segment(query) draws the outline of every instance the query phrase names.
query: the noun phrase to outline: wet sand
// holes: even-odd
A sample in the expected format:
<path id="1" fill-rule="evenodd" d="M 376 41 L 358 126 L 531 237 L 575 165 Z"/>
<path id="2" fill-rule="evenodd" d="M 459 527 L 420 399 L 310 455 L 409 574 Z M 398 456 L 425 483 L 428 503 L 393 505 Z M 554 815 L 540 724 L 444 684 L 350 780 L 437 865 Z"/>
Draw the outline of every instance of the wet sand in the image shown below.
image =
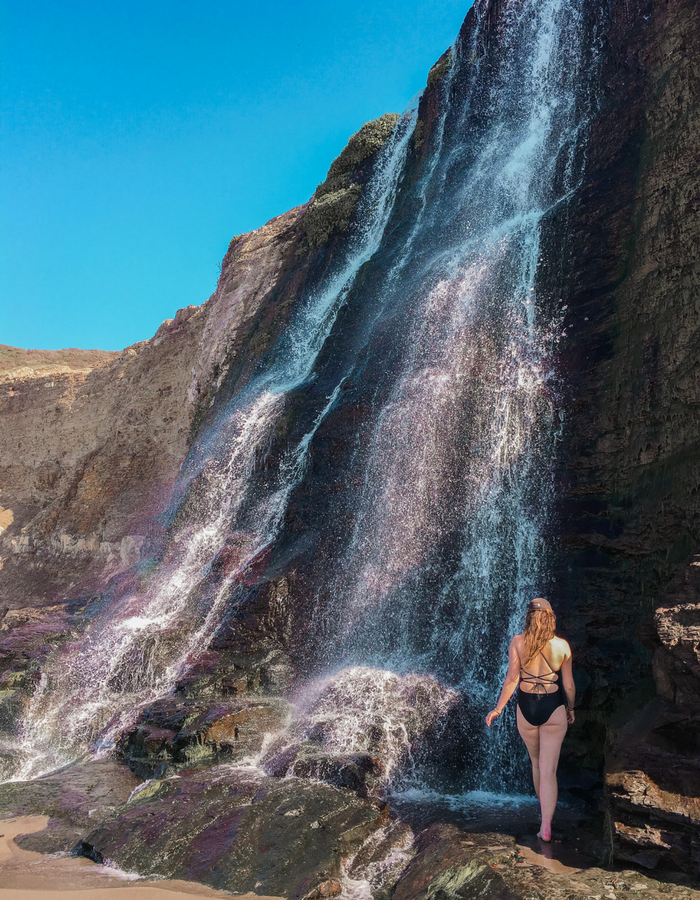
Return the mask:
<path id="1" fill-rule="evenodd" d="M 66 900 L 75 895 L 81 900 L 182 900 L 186 898 L 231 898 L 231 894 L 215 890 L 196 883 L 181 881 L 145 881 L 94 863 L 89 860 L 62 855 L 49 856 L 20 849 L 13 839 L 18 835 L 39 832 L 48 825 L 48 817 L 34 816 L 0 820 L 0 900 Z M 250 893 L 237 896 L 240 900 L 280 900 Z"/>

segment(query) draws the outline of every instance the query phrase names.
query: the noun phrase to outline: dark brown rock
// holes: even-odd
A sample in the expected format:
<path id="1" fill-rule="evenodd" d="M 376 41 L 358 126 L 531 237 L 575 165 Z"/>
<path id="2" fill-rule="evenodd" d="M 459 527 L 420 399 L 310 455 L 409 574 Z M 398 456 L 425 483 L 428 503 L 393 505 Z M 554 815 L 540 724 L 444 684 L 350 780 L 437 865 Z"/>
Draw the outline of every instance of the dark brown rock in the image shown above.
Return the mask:
<path id="1" fill-rule="evenodd" d="M 334 879 L 330 879 L 321 883 L 315 888 L 302 898 L 302 900 L 325 900 L 325 898 L 336 896 L 342 893 L 342 888 L 341 883 Z"/>
<path id="2" fill-rule="evenodd" d="M 564 322 L 567 335 L 560 358 L 564 392 L 564 426 L 560 445 L 554 571 L 549 590 L 559 612 L 561 628 L 574 647 L 574 665 L 583 670 L 590 685 L 573 730 L 575 753 L 572 757 L 565 743 L 563 764 L 575 770 L 600 767 L 608 721 L 618 707 L 642 705 L 649 696 L 633 697 L 643 679 L 651 683 L 653 647 L 648 642 L 651 615 L 664 602 L 664 591 L 681 566 L 700 548 L 700 382 L 697 377 L 700 322 L 697 314 L 699 218 L 692 211 L 700 194 L 696 137 L 700 124 L 700 60 L 693 49 L 700 45 L 700 19 L 696 1 L 630 0 L 600 7 L 590 4 L 588 14 L 606 33 L 599 51 L 600 87 L 595 97 L 583 184 L 568 209 L 557 212 L 544 239 L 547 248 L 560 247 L 560 275 L 541 269 L 542 290 L 568 304 Z"/>
<path id="3" fill-rule="evenodd" d="M 608 753 L 606 772 L 606 793 L 613 836 L 615 857 L 649 868 L 665 865 L 700 875 L 700 716 L 690 719 L 660 699 L 643 709 L 635 718 L 616 733 Z"/>
<path id="4" fill-rule="evenodd" d="M 368 837 L 386 824 L 386 812 L 346 791 L 338 791 L 328 785 L 297 779 L 279 780 L 263 776 L 253 770 L 235 770 L 226 765 L 152 783 L 108 821 L 83 836 L 75 852 L 87 853 L 86 848 L 126 870 L 146 875 L 194 880 L 237 893 L 250 891 L 293 898 L 334 896 L 334 882 L 340 880 L 344 860 L 356 853 Z"/>
<path id="5" fill-rule="evenodd" d="M 606 795 L 616 857 L 648 867 L 672 866 L 700 877 L 700 669 L 697 652 L 700 635 L 700 581 L 696 556 L 678 575 L 667 591 L 667 599 L 677 605 L 660 607 L 654 617 L 657 630 L 657 648 L 654 663 L 654 673 L 659 696 L 628 721 L 612 731 L 606 759 Z"/>
<path id="6" fill-rule="evenodd" d="M 0 623 L 0 734 L 12 737 L 25 705 L 29 700 L 39 682 L 42 666 L 69 640 L 78 638 L 85 626 L 83 616 L 84 604 L 75 603 L 38 607 L 18 608 L 7 611 Z"/>
<path id="7" fill-rule="evenodd" d="M 137 723 L 121 736 L 118 745 L 118 753 L 133 771 L 145 778 L 162 777 L 182 769 L 204 764 L 211 766 L 214 759 L 236 761 L 254 757 L 262 749 L 265 738 L 282 729 L 290 714 L 289 705 L 281 699 L 246 697 L 236 701 L 221 702 L 216 705 L 202 701 L 183 701 L 176 698 L 166 698 L 152 704 L 143 711 Z"/>
<path id="8" fill-rule="evenodd" d="M 694 556 L 673 581 L 666 593 L 664 605 L 656 610 L 654 617 L 658 644 L 654 661 L 654 675 L 660 696 L 680 707 L 687 708 L 700 712 L 700 556 Z"/>
<path id="9" fill-rule="evenodd" d="M 20 815 L 46 815 L 50 817 L 47 829 L 21 838 L 20 842 L 25 849 L 49 853 L 69 851 L 83 835 L 125 803 L 140 781 L 125 767 L 111 760 L 103 760 L 76 765 L 67 770 L 29 782 L 13 782 L 0 785 L 0 816 L 6 817 Z"/>
<path id="10" fill-rule="evenodd" d="M 496 898 L 500 900 L 587 900 L 607 898 L 643 896 L 655 900 L 671 896 L 680 900 L 696 900 L 700 892 L 681 885 L 660 883 L 633 871 L 607 871 L 594 867 L 584 869 L 548 863 L 545 857 L 541 860 L 552 869 L 537 864 L 518 848 L 514 838 L 500 834 L 467 834 L 452 826 L 434 825 L 419 834 L 416 843 L 416 854 L 399 879 L 391 895 L 392 900 L 428 900 L 434 898 L 473 900 L 480 898 Z M 557 849 L 545 849 L 548 858 L 557 859 Z"/>

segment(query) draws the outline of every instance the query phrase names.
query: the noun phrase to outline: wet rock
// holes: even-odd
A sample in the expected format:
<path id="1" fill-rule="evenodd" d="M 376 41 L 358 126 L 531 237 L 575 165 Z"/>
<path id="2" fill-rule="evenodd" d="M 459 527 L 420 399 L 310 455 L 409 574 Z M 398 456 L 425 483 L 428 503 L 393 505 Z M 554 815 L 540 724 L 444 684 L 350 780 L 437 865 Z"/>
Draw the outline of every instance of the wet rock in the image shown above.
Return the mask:
<path id="1" fill-rule="evenodd" d="M 118 743 L 118 753 L 132 771 L 145 778 L 160 777 L 194 765 L 211 764 L 214 757 L 238 762 L 246 758 L 251 758 L 260 752 L 267 737 L 281 730 L 290 716 L 289 705 L 280 699 L 246 698 L 212 705 L 204 701 L 183 701 L 176 698 L 167 698 L 152 704 L 144 709 L 138 722 L 122 735 Z"/>
<path id="2" fill-rule="evenodd" d="M 73 603 L 38 607 L 22 607 L 8 610 L 0 623 L 0 735 L 8 737 L 0 757 L 0 778 L 6 768 L 10 772 L 14 766 L 13 740 L 18 722 L 26 705 L 39 682 L 42 668 L 65 643 L 76 638 L 85 626 L 82 615 L 86 602 L 77 601 Z"/>
<path id="3" fill-rule="evenodd" d="M 671 896 L 680 900 L 698 900 L 700 892 L 679 884 L 659 883 L 635 871 L 607 871 L 594 867 L 583 869 L 553 865 L 543 856 L 541 866 L 522 855 L 513 837 L 500 834 L 467 834 L 450 825 L 434 825 L 419 834 L 416 843 L 416 854 L 399 879 L 392 893 L 392 900 L 428 900 L 434 898 L 513 900 L 594 900 L 639 897 L 657 900 Z"/>
<path id="4" fill-rule="evenodd" d="M 293 683 L 295 672 L 286 649 L 291 631 L 289 585 L 291 576 L 263 581 L 255 586 L 248 598 L 244 610 L 224 618 L 207 651 L 200 654 L 175 685 L 175 691 L 187 699 L 199 700 L 211 698 L 218 700 L 250 694 L 265 695 L 284 695 Z"/>
<path id="5" fill-rule="evenodd" d="M 342 893 L 342 887 L 339 881 L 330 878 L 329 880 L 321 883 L 315 888 L 303 897 L 302 900 L 326 900 L 326 898 L 337 896 Z"/>
<path id="6" fill-rule="evenodd" d="M 365 893 L 370 892 L 374 900 L 388 900 L 397 880 L 415 853 L 413 830 L 407 824 L 396 819 L 389 819 L 386 823 L 367 837 L 359 849 L 344 864 L 343 871 L 347 894 L 357 890 L 358 882 L 364 887 Z"/>
<path id="7" fill-rule="evenodd" d="M 392 893 L 392 900 L 410 900 L 437 895 L 451 897 L 470 897 L 485 896 L 504 900 L 518 897 L 510 889 L 504 879 L 502 870 L 507 866 L 512 866 L 517 856 L 514 839 L 496 835 L 479 835 L 475 838 L 452 826 L 439 826 L 435 825 L 420 834 L 416 843 L 417 854 L 399 879 Z M 502 844 L 500 849 L 492 849 Z"/>
<path id="8" fill-rule="evenodd" d="M 62 644 L 71 634 L 76 635 L 79 629 L 79 624 L 76 618 L 85 604 L 78 602 L 71 604 L 56 604 L 51 606 L 16 608 L 7 612 L 0 625 L 0 690 L 31 689 L 38 679 L 40 665 L 51 652 Z"/>
<path id="9" fill-rule="evenodd" d="M 128 805 L 116 811 L 113 818 L 81 837 L 82 846 L 90 845 L 95 853 L 127 870 L 145 875 L 195 880 L 236 893 L 250 891 L 293 898 L 335 896 L 344 861 L 358 851 L 370 836 L 388 823 L 387 809 L 361 800 L 350 792 L 337 790 L 325 784 L 293 778 L 279 781 L 254 770 L 220 766 L 167 778 L 151 793 L 136 794 Z"/>
<path id="10" fill-rule="evenodd" d="M 379 791 L 382 785 L 383 768 L 379 759 L 368 754 L 335 754 L 331 752 L 325 752 L 312 742 L 307 744 L 287 746 L 265 761 L 264 768 L 268 773 L 277 777 L 292 776 L 323 781 L 338 788 L 347 788 L 357 793 L 360 797 L 365 798 Z"/>
<path id="11" fill-rule="evenodd" d="M 17 842 L 25 849 L 48 853 L 70 851 L 83 835 L 125 803 L 139 783 L 139 779 L 124 766 L 109 759 L 76 765 L 54 774 L 28 782 L 12 782 L 0 785 L 0 817 L 35 815 L 46 815 L 50 817 L 47 830 L 20 837 Z"/>
<path id="12" fill-rule="evenodd" d="M 444 687 L 433 677 L 418 675 L 399 676 L 392 672 L 368 667 L 350 667 L 308 686 L 303 695 L 297 698 L 297 711 L 287 730 L 269 745 L 263 763 L 269 774 L 317 778 L 339 787 L 350 788 L 363 797 L 377 795 L 391 778 L 411 763 L 413 751 L 433 725 L 442 718 L 458 700 L 456 692 Z"/>

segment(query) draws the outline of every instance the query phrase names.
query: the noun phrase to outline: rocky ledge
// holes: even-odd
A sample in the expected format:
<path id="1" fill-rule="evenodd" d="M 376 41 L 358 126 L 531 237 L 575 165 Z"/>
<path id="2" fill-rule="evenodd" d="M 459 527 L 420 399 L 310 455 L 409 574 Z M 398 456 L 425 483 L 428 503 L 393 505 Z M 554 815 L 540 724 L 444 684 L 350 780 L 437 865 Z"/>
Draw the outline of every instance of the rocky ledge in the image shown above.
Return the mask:
<path id="1" fill-rule="evenodd" d="M 630 869 L 605 870 L 595 866 L 580 867 L 539 856 L 507 834 L 470 834 L 452 825 L 435 824 L 417 833 L 394 816 L 384 802 L 359 798 L 355 792 L 300 778 L 274 778 L 257 769 L 227 764 L 192 770 L 140 783 L 125 767 L 104 761 L 88 763 L 33 782 L 0 786 L 0 814 L 43 814 L 51 817 L 47 830 L 17 839 L 21 848 L 53 853 L 69 852 L 151 877 L 172 877 L 194 880 L 235 893 L 248 892 L 308 900 L 332 897 L 373 897 L 377 900 L 477 900 L 609 900 L 644 896 L 648 900 L 700 900 L 700 892 L 688 886 L 655 880 Z M 556 858 L 559 851 L 556 845 L 549 855 Z"/>
<path id="2" fill-rule="evenodd" d="M 655 649 L 653 666 L 657 695 L 628 722 L 612 731 L 607 754 L 606 785 L 615 853 L 619 858 L 650 868 L 672 867 L 690 871 L 700 878 L 700 555 L 696 555 L 680 572 L 667 591 L 664 605 L 655 611 L 652 629 L 643 637 Z"/>

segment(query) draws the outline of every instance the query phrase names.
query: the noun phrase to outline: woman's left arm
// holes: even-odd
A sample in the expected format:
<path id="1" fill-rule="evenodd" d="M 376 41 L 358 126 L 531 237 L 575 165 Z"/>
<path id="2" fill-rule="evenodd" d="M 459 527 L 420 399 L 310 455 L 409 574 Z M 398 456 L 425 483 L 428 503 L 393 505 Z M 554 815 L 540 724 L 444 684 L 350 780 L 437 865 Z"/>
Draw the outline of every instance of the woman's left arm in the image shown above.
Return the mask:
<path id="1" fill-rule="evenodd" d="M 515 643 L 515 638 L 513 638 L 510 644 L 509 651 L 509 662 L 508 669 L 497 705 L 493 710 L 489 712 L 486 718 L 486 723 L 489 728 L 495 718 L 499 716 L 514 693 L 520 681 L 520 660 Z"/>
<path id="2" fill-rule="evenodd" d="M 572 669 L 572 657 L 570 647 L 569 650 L 569 656 L 564 661 L 561 667 L 561 675 L 563 688 L 567 699 L 566 708 L 566 715 L 568 724 L 573 724 L 575 717 L 574 709 L 576 692 Z"/>

